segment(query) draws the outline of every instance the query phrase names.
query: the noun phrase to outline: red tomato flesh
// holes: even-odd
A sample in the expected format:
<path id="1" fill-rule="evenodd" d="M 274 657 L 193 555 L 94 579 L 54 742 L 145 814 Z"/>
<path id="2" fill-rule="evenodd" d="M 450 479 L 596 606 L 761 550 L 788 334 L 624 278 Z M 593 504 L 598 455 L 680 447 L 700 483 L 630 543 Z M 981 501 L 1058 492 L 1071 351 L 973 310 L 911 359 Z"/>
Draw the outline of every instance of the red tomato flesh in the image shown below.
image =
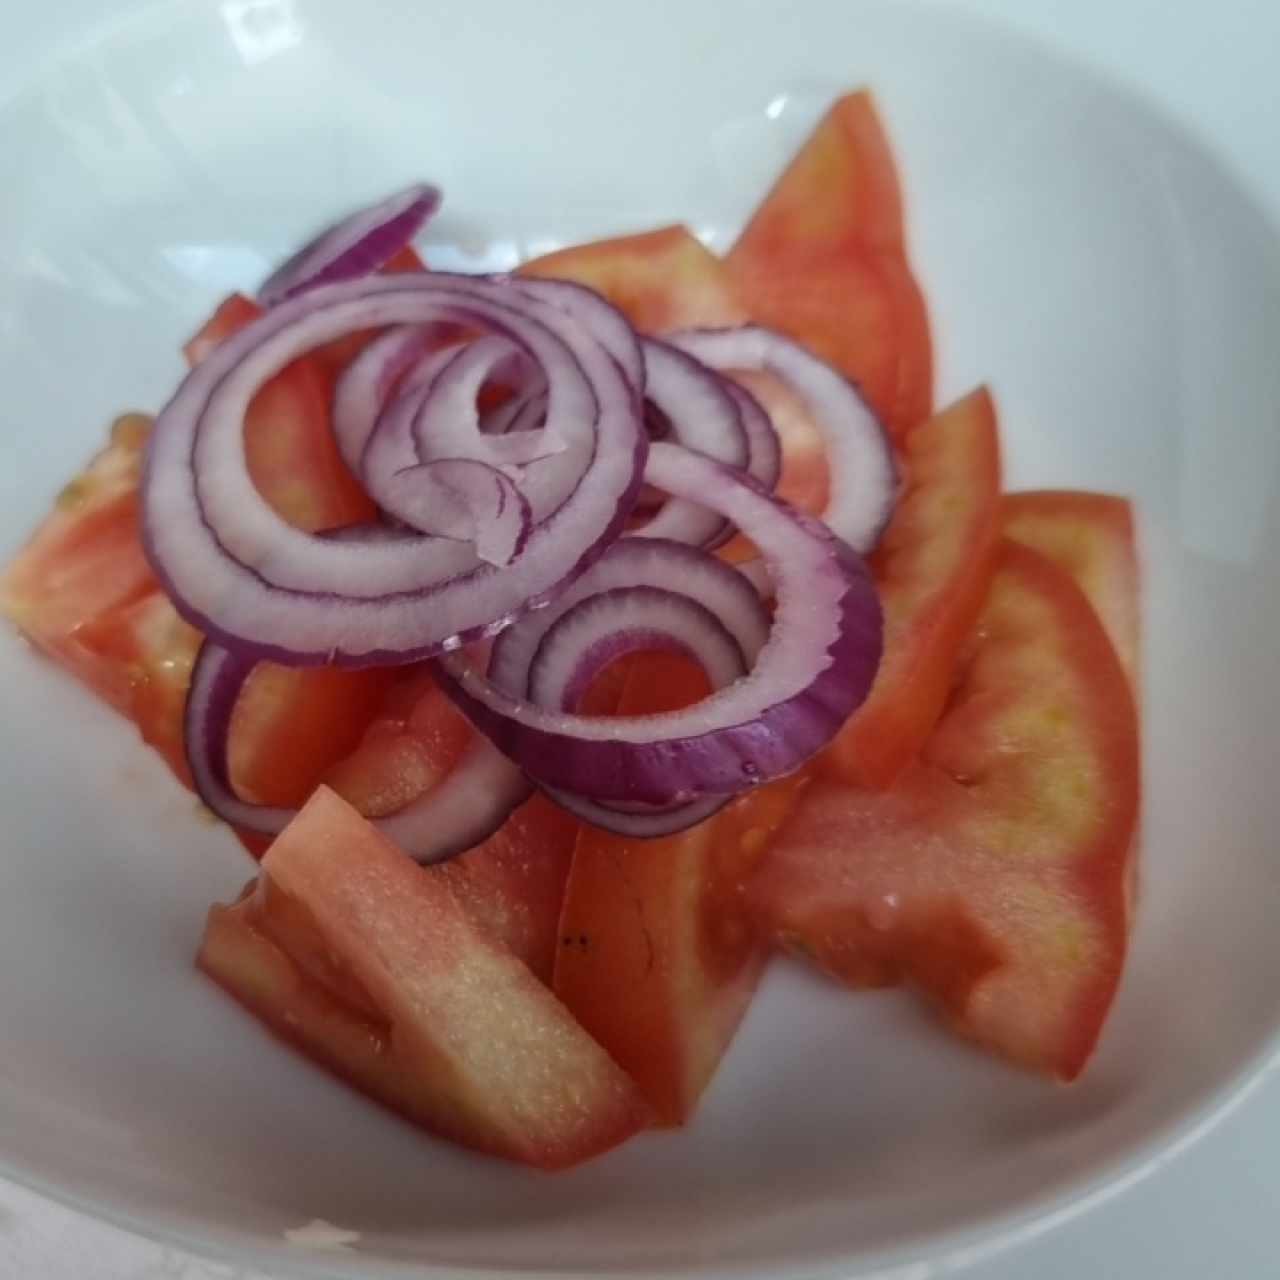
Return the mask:
<path id="1" fill-rule="evenodd" d="M 764 965 L 767 951 L 745 919 L 737 887 L 784 819 L 808 779 L 799 776 L 750 793 L 692 829 L 659 839 L 631 840 L 584 824 L 578 836 L 562 914 L 553 988 L 583 1025 L 633 1078 L 663 1125 L 680 1125 L 688 1119 L 744 1016 Z M 645 655 L 631 666 L 618 708 L 619 714 L 649 714 L 678 708 L 705 697 L 707 686 L 702 670 L 677 655 Z"/>
<path id="2" fill-rule="evenodd" d="M 358 1088 L 430 1130 L 473 1149 L 547 1169 L 568 1167 L 622 1142 L 646 1123 L 649 1114 L 631 1082 L 516 956 L 475 926 L 443 881 L 417 866 L 335 794 L 322 786 L 264 856 L 260 878 L 231 906 L 212 908 L 197 963 L 276 1033 Z"/>
<path id="3" fill-rule="evenodd" d="M 749 317 L 721 262 L 684 227 L 677 225 L 648 232 L 609 239 L 557 251 L 522 264 L 518 274 L 570 280 L 596 289 L 627 315 L 632 324 L 642 332 L 656 334 L 687 327 L 717 327 L 742 323 Z"/>
<path id="4" fill-rule="evenodd" d="M 1034 550 L 1005 541 L 993 582 L 946 711 L 918 763 L 883 793 L 826 783 L 814 786 L 748 886 L 748 897 L 765 931 L 853 986 L 910 980 L 934 998 L 956 1029 L 1022 1064 L 1069 1080 L 1079 1074 L 1095 1045 L 1119 979 L 1127 940 L 1129 879 L 1139 794 L 1138 725 L 1125 674 L 1089 602 L 1068 575 Z"/>
<path id="5" fill-rule="evenodd" d="M 475 925 L 510 949 L 541 979 L 550 983 L 555 957 L 558 920 L 579 823 L 547 798 L 536 795 L 521 805 L 492 837 L 454 859 L 426 869 L 425 873 L 446 883 Z M 383 707 L 366 728 L 359 746 L 328 772 L 325 782 L 366 817 L 386 816 L 412 802 L 446 777 L 475 732 L 424 668 L 401 678 L 385 697 Z"/>
<path id="6" fill-rule="evenodd" d="M 839 99 L 791 161 L 725 259 L 735 286 L 755 320 L 790 333 L 857 383 L 890 431 L 897 436 L 926 419 L 932 408 L 932 349 L 925 303 L 907 261 L 901 192 L 892 153 L 871 96 L 864 90 Z"/>
<path id="7" fill-rule="evenodd" d="M 941 713 L 952 686 L 956 663 L 985 599 L 995 569 L 1001 528 L 999 443 L 994 403 L 982 388 L 907 434 L 902 461 L 906 481 L 891 521 L 871 559 L 885 615 L 885 652 L 869 697 L 845 725 L 821 759 L 820 767 L 828 776 L 862 786 L 887 787 L 919 753 Z"/>
<path id="8" fill-rule="evenodd" d="M 1006 536 L 1042 552 L 1071 574 L 1091 602 L 1109 636 L 1138 698 L 1140 691 L 1140 588 L 1132 506 L 1128 499 L 1113 495 L 1083 491 L 1041 490 L 1006 495 L 1002 501 Z"/>

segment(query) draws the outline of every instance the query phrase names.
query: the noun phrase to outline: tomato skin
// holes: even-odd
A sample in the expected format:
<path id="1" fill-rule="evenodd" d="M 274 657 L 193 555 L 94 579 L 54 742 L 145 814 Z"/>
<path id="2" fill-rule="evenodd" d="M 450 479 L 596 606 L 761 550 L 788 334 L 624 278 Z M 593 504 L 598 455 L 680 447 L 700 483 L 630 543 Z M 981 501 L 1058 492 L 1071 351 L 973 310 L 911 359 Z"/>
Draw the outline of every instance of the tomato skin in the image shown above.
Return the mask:
<path id="1" fill-rule="evenodd" d="M 656 839 L 630 839 L 583 824 L 578 836 L 560 920 L 554 989 L 578 1019 L 635 1081 L 664 1126 L 686 1123 L 746 1012 L 767 958 L 767 948 L 750 927 L 738 888 L 808 780 L 798 777 L 752 792 L 692 829 Z M 674 655 L 647 654 L 631 659 L 617 710 L 619 714 L 649 714 L 691 704 L 707 694 L 706 679 L 700 669 Z"/>
<path id="2" fill-rule="evenodd" d="M 260 878 L 233 905 L 212 908 L 197 963 L 276 1033 L 362 1091 L 429 1129 L 462 1145 L 545 1169 L 565 1168 L 622 1142 L 646 1123 L 649 1113 L 629 1080 L 515 956 L 476 927 L 441 879 L 418 867 L 332 792 L 322 786 L 266 854 Z"/>
<path id="3" fill-rule="evenodd" d="M 651 231 L 608 239 L 559 250 L 522 264 L 517 274 L 571 280 L 594 288 L 616 305 L 641 332 L 656 334 L 688 327 L 716 327 L 743 323 L 749 317 L 722 263 L 681 224 Z"/>
<path id="4" fill-rule="evenodd" d="M 542 981 L 550 983 L 555 958 L 558 921 L 579 822 L 552 802 L 536 795 L 520 806 L 490 838 L 459 856 L 425 870 L 447 884 L 474 924 L 513 951 Z M 424 667 L 399 675 L 383 695 L 383 703 L 350 753 L 327 770 L 325 782 L 365 817 L 382 817 L 406 806 L 444 780 L 474 736 L 474 731 Z"/>
<path id="5" fill-rule="evenodd" d="M 841 370 L 860 387 L 891 433 L 897 437 L 927 418 L 932 409 L 932 349 L 926 306 L 907 259 L 900 186 L 888 140 L 870 95 L 863 90 L 838 100 L 788 165 L 727 256 L 726 265 L 745 305 L 758 322 L 786 331 Z"/>
<path id="6" fill-rule="evenodd" d="M 657 334 L 690 327 L 727 327 L 750 321 L 726 264 L 709 252 L 684 226 L 675 225 L 648 232 L 614 238 L 563 249 L 525 263 L 518 272 L 538 277 L 568 279 L 594 288 L 618 307 L 639 331 Z M 828 474 L 822 438 L 804 406 L 788 388 L 770 375 L 743 371 L 733 376 L 754 394 L 771 417 L 778 432 L 782 454 L 782 470 L 776 493 L 812 514 L 820 514 L 827 502 Z M 723 557 L 736 562 L 753 557 L 758 553 L 739 536 L 720 551 Z"/>
<path id="7" fill-rule="evenodd" d="M 1002 501 L 1005 535 L 1040 551 L 1073 576 L 1097 612 L 1138 697 L 1141 683 L 1141 652 L 1139 571 L 1132 505 L 1127 498 L 1103 493 L 1069 490 L 1041 490 L 1007 494 Z"/>
<path id="8" fill-rule="evenodd" d="M 885 647 L 881 666 L 866 702 L 856 711 L 821 758 L 819 769 L 829 777 L 872 788 L 888 787 L 919 753 L 941 713 L 952 685 L 957 660 L 981 609 L 996 567 L 1001 531 L 1000 464 L 996 409 L 988 392 L 982 387 L 906 435 L 903 457 L 904 486 L 893 517 L 870 561 L 885 614 Z"/>
<path id="9" fill-rule="evenodd" d="M 425 272 L 427 268 L 426 264 L 412 244 L 404 246 L 386 262 L 380 270 L 385 274 Z"/>
<path id="10" fill-rule="evenodd" d="M 117 708 L 134 723 L 144 741 L 157 751 L 185 787 L 192 785 L 184 749 L 183 717 L 191 673 L 202 639 L 198 631 L 179 617 L 168 598 L 154 585 L 144 596 L 104 611 L 84 624 L 79 634 L 82 645 L 121 674 L 128 684 L 128 698 Z"/>
<path id="11" fill-rule="evenodd" d="M 0 576 L 0 612 L 16 624 L 30 641 L 96 692 L 104 701 L 126 714 L 131 695 L 130 674 L 83 642 L 84 629 L 101 613 L 133 603 L 154 589 L 154 578 L 139 543 L 137 486 L 150 419 L 138 413 L 116 419 L 109 443 L 65 486 L 49 513 Z"/>
<path id="12" fill-rule="evenodd" d="M 134 413 L 116 421 L 109 444 L 69 486 L 0 582 L 0 606 L 36 644 L 137 725 L 144 740 L 158 751 L 184 785 L 191 785 L 183 743 L 183 713 L 191 668 L 201 640 L 198 632 L 181 619 L 152 573 L 141 544 L 138 484 L 149 419 Z M 230 754 L 236 788 L 253 802 L 301 804 L 326 768 L 351 749 L 379 701 L 388 676 L 380 671 L 291 670 L 265 663 L 250 680 L 233 724 Z M 303 528 L 320 529 L 370 517 L 374 509 L 338 459 L 329 428 L 326 383 L 319 369 L 306 359 L 290 364 L 256 395 L 246 417 L 246 451 L 253 480 L 281 515 Z M 238 294 L 226 299 L 185 349 L 193 363 L 262 313 L 258 305 Z M 247 836 L 246 843 L 259 854 L 266 843 Z"/>
<path id="13" fill-rule="evenodd" d="M 1138 719 L 1125 674 L 1089 602 L 1068 575 L 1038 552 L 1005 540 L 997 572 L 946 712 L 922 756 L 890 790 L 878 793 L 830 784 L 815 785 L 751 882 L 747 896 L 764 929 L 851 985 L 911 979 L 941 1004 L 956 1029 L 1024 1065 L 1072 1080 L 1092 1053 L 1118 982 L 1127 944 L 1128 894 L 1139 800 Z"/>

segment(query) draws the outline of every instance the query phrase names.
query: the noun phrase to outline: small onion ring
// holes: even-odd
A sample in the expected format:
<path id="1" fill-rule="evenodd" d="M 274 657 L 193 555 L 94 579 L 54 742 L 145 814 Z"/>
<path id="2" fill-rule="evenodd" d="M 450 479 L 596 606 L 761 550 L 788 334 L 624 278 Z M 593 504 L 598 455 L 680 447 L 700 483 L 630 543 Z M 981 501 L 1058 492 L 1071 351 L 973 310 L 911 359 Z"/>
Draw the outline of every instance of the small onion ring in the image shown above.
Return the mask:
<path id="1" fill-rule="evenodd" d="M 680 653 L 700 664 L 713 688 L 721 688 L 746 675 L 748 668 L 741 645 L 714 612 L 690 596 L 646 585 L 600 590 L 567 609 L 545 633 L 529 665 L 527 684 L 529 700 L 540 707 L 573 713 L 597 676 L 610 664 L 632 653 L 664 651 Z"/>
<path id="2" fill-rule="evenodd" d="M 410 242 L 439 206 L 442 198 L 439 188 L 426 184 L 416 184 L 351 215 L 317 237 L 275 271 L 260 288 L 258 298 L 263 307 L 271 307 L 312 287 L 363 277 L 380 268 Z"/>
<path id="3" fill-rule="evenodd" d="M 882 425 L 857 388 L 836 370 L 785 335 L 754 325 L 722 329 L 691 329 L 669 334 L 666 340 L 718 370 L 759 370 L 780 378 L 800 395 L 822 435 L 830 474 L 830 498 L 821 518 L 831 530 L 862 555 L 874 547 L 892 512 L 897 490 L 897 475 L 891 446 Z"/>
<path id="4" fill-rule="evenodd" d="M 737 402 L 729 391 L 724 378 L 678 348 L 654 338 L 644 338 L 642 344 L 646 365 L 646 406 L 658 412 L 645 414 L 647 425 L 655 419 L 666 428 L 662 435 L 685 447 L 694 449 L 733 467 L 745 468 L 749 460 L 748 443 Z M 715 545 L 731 533 L 726 521 L 703 505 L 679 500 L 665 501 L 647 521 L 631 531 L 634 535 L 669 539 L 704 547 Z"/>
<path id="5" fill-rule="evenodd" d="M 385 511 L 411 528 L 435 535 L 473 543 L 480 559 L 497 566 L 507 566 L 519 555 L 527 540 L 532 523 L 530 505 L 519 488 L 501 469 L 475 459 L 448 457 L 412 466 L 395 473 L 379 490 L 376 497 Z"/>
<path id="6" fill-rule="evenodd" d="M 610 305 L 588 290 L 536 289 L 533 283 L 432 274 L 385 276 L 316 288 L 275 308 L 218 346 L 187 378 L 158 418 L 150 439 L 142 487 L 144 543 L 149 559 L 182 616 L 222 644 L 291 665 L 360 665 L 411 661 L 493 633 L 562 592 L 619 534 L 638 490 L 647 443 L 635 388 L 618 358 L 619 334 L 628 336 L 641 379 L 644 369 L 634 335 Z M 507 336 L 544 369 L 549 393 L 547 428 L 565 440 L 564 452 L 537 465 L 579 469 L 577 483 L 559 509 L 535 525 L 517 562 L 505 570 L 482 564 L 466 544 L 410 535 L 388 543 L 331 544 L 286 525 L 256 493 L 246 465 L 242 425 L 246 407 L 256 389 L 295 356 L 355 329 L 436 321 L 488 328 Z M 593 309 L 609 345 L 582 319 Z"/>
<path id="7" fill-rule="evenodd" d="M 371 821 L 387 836 L 422 863 L 436 862 L 463 852 L 491 836 L 533 791 L 525 776 L 482 735 L 476 734 L 453 769 L 432 788 L 393 815 Z M 296 815 L 297 809 L 253 804 L 237 798 L 229 777 L 228 740 L 235 704 L 257 663 L 205 640 L 194 664 L 184 718 L 184 746 L 194 785 L 203 802 L 220 818 L 236 827 L 270 836 L 278 835 Z"/>
<path id="8" fill-rule="evenodd" d="M 531 673 L 550 631 L 576 606 L 604 593 L 642 589 L 676 592 L 707 608 L 736 644 L 748 669 L 768 640 L 771 623 L 769 613 L 749 583 L 730 565 L 694 547 L 667 540 L 629 536 L 616 542 L 572 587 L 551 604 L 527 616 L 495 638 L 489 658 L 488 679 L 503 692 L 516 699 L 532 700 Z"/>
<path id="9" fill-rule="evenodd" d="M 461 654 L 442 656 L 437 665 L 441 686 L 474 724 L 541 786 L 571 791 L 606 804 L 637 804 L 667 807 L 714 794 L 731 794 L 790 772 L 829 741 L 866 696 L 880 660 L 883 621 L 875 589 L 862 563 L 821 523 L 779 502 L 748 477 L 691 451 L 661 441 L 651 446 L 645 479 L 675 497 L 705 502 L 731 521 L 759 547 L 776 584 L 777 602 L 773 628 L 748 677 L 683 711 L 651 716 L 601 718 L 546 711 L 475 671 Z"/>

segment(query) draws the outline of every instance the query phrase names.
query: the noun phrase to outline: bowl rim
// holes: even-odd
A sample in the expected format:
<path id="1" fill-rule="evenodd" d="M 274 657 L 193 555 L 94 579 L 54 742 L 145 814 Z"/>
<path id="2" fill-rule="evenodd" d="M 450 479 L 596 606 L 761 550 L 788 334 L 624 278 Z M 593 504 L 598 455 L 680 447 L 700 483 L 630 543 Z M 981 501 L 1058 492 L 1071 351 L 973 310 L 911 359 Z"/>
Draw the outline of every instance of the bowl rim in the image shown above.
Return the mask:
<path id="1" fill-rule="evenodd" d="M 421 1280 L 563 1280 L 589 1274 L 607 1280 L 903 1280 L 921 1263 L 944 1262 L 957 1268 L 979 1265 L 1055 1231 L 1119 1197 L 1190 1152 L 1221 1123 L 1247 1103 L 1280 1067 L 1280 1012 L 1273 1025 L 1260 1034 L 1253 1049 L 1215 1082 L 1201 1086 L 1191 1106 L 1163 1120 L 1127 1148 L 1097 1161 L 1090 1169 L 972 1216 L 968 1222 L 923 1233 L 909 1241 L 868 1251 L 833 1250 L 775 1261 L 706 1261 L 655 1270 L 644 1265 L 592 1263 L 589 1269 L 496 1268 L 459 1261 L 395 1261 L 362 1253 L 358 1242 L 350 1249 L 301 1244 L 282 1235 L 268 1245 L 260 1232 L 212 1226 L 194 1214 L 172 1211 L 159 1216 L 130 1208 L 122 1198 L 80 1188 L 85 1179 L 60 1179 L 43 1171 L 37 1162 L 15 1163 L 0 1149 L 0 1179 L 78 1213 L 147 1240 L 214 1261 L 304 1280 L 396 1280 L 413 1275 Z M 1280 209 L 1260 197 L 1249 176 L 1223 160 L 1213 143 L 1176 114 L 1169 102 L 1092 61 L 1089 57 L 1011 19 L 967 7 L 944 6 L 939 0 L 892 0 L 899 7 L 962 21 L 991 37 L 1053 61 L 1159 124 L 1214 170 L 1280 249 Z M 78 27 L 55 39 L 0 91 L 0 112 L 34 92 L 49 74 L 95 47 L 118 40 L 162 14 L 198 7 L 203 0 L 144 0 Z"/>

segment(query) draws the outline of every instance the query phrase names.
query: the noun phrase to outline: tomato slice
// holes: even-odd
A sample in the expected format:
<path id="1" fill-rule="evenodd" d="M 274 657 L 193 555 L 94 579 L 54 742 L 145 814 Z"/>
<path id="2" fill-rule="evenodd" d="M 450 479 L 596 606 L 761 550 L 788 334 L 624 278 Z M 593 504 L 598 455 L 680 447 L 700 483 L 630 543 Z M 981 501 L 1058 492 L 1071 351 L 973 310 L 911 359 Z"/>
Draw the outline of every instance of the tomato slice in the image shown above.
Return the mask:
<path id="1" fill-rule="evenodd" d="M 1097 1040 L 1119 980 L 1127 939 L 1129 875 L 1139 796 L 1138 730 L 1135 706 L 1122 668 L 1089 602 L 1067 573 L 1031 549 L 1006 540 L 1001 547 L 997 572 L 948 708 L 918 764 L 882 793 L 829 784 L 815 785 L 747 888 L 749 900 L 768 932 L 854 986 L 910 979 L 937 1000 L 957 1030 L 1025 1065 L 1071 1080 L 1081 1071 Z"/>
<path id="2" fill-rule="evenodd" d="M 750 793 L 700 825 L 672 836 L 648 840 L 628 839 L 584 824 L 578 837 L 561 917 L 554 989 L 577 1018 L 636 1082 L 663 1125 L 680 1125 L 690 1117 L 750 1002 L 766 959 L 766 948 L 749 927 L 739 900 L 738 887 L 808 780 L 798 777 Z M 644 714 L 678 708 L 704 697 L 708 688 L 702 670 L 677 656 L 648 654 L 633 660 L 617 711 L 622 714 Z"/>
<path id="3" fill-rule="evenodd" d="M 744 323 L 749 319 L 724 263 L 708 251 L 685 227 L 679 225 L 564 249 L 526 263 L 519 272 L 536 276 L 572 280 L 597 289 L 622 311 L 638 330 L 656 334 L 687 327 L 721 327 Z M 770 414 L 779 433 L 783 464 L 777 493 L 810 513 L 821 513 L 827 502 L 828 474 L 822 438 L 803 404 L 778 380 L 766 374 L 744 372 L 733 375 L 753 393 Z M 758 554 L 744 539 L 736 538 L 720 554 L 735 562 Z"/>
<path id="4" fill-rule="evenodd" d="M 648 232 L 598 241 L 553 252 L 521 265 L 518 274 L 570 280 L 595 288 L 621 310 L 638 330 L 654 334 L 682 328 L 727 326 L 744 322 L 748 316 L 722 263 L 683 226 L 675 225 Z"/>
<path id="5" fill-rule="evenodd" d="M 427 270 L 426 264 L 415 248 L 410 244 L 403 247 L 387 261 L 381 269 L 382 273 L 401 273 L 422 272 Z"/>
<path id="6" fill-rule="evenodd" d="M 191 673 L 202 639 L 200 632 L 180 618 L 167 597 L 155 586 L 142 597 L 105 610 L 86 622 L 79 632 L 79 643 L 107 667 L 119 673 L 128 685 L 128 699 L 117 708 L 133 721 L 144 741 L 159 753 L 184 785 L 192 786 L 184 750 L 183 717 Z"/>
<path id="7" fill-rule="evenodd" d="M 475 926 L 442 880 L 420 869 L 335 794 L 322 786 L 263 858 L 261 878 L 232 906 L 212 908 L 197 963 L 277 1033 L 363 1091 L 433 1131 L 471 1148 L 549 1169 L 567 1167 L 622 1142 L 646 1123 L 648 1111 L 630 1081 L 518 958 Z"/>
<path id="8" fill-rule="evenodd" d="M 1136 697 L 1140 694 L 1140 614 L 1139 575 L 1131 501 L 1124 497 L 1084 491 L 1042 490 L 1006 495 L 1003 501 L 1004 526 L 1007 536 L 1042 552 L 1070 573 L 1092 603 L 1128 675 Z"/>
<path id="9" fill-rule="evenodd" d="M 137 489 L 149 419 L 135 413 L 116 421 L 109 446 L 66 489 L 44 522 L 7 571 L 0 589 L 0 604 L 28 636 L 118 710 L 129 717 L 185 784 L 190 782 L 184 754 L 182 720 L 191 667 L 201 639 L 197 631 L 182 621 L 154 578 L 141 548 Z M 353 748 L 378 703 L 388 678 L 382 671 L 291 670 L 265 663 L 253 676 L 238 707 L 231 738 L 232 779 L 248 800 L 272 804 L 300 805 L 326 769 Z M 374 510 L 338 459 L 329 428 L 326 384 L 319 371 L 305 360 L 290 364 L 255 396 L 246 418 L 246 445 L 253 479 L 283 517 L 313 530 L 368 517 Z M 193 363 L 261 313 L 255 302 L 233 294 L 186 347 Z M 266 843 L 247 836 L 246 843 L 259 853 Z"/>
<path id="10" fill-rule="evenodd" d="M 857 382 L 890 431 L 898 436 L 927 418 L 932 409 L 932 352 L 926 306 L 907 259 L 900 188 L 890 147 L 871 96 L 865 90 L 839 99 L 794 157 L 725 259 L 743 303 L 757 320 L 790 333 Z"/>
<path id="11" fill-rule="evenodd" d="M 995 570 L 1001 527 L 999 442 L 996 410 L 984 387 L 907 434 L 902 462 L 906 483 L 890 524 L 871 559 L 885 615 L 885 648 L 881 666 L 866 702 L 850 719 L 821 759 L 820 767 L 828 776 L 867 787 L 887 787 L 918 754 L 942 711 L 951 687 L 957 659 L 978 615 Z"/>
<path id="12" fill-rule="evenodd" d="M 307 355 L 290 363 L 256 393 L 245 417 L 245 446 L 249 472 L 257 490 L 281 517 L 297 527 L 317 531 L 372 519 L 376 508 L 348 470 L 337 449 L 329 423 L 330 380 L 323 366 Z M 259 305 L 240 294 L 229 295 L 184 349 L 190 364 L 196 365 L 219 343 L 263 314 Z"/>
<path id="13" fill-rule="evenodd" d="M 477 847 L 427 871 L 446 882 L 473 922 L 520 957 L 535 975 L 550 983 L 555 958 L 558 920 L 579 823 L 571 815 L 542 796 L 534 796 L 515 811 L 499 831 Z M 358 746 L 327 773 L 326 783 L 366 817 L 386 816 L 408 804 L 445 778 L 475 732 L 439 688 L 427 668 L 402 677 L 386 694 L 382 708 L 368 725 Z"/>
<path id="14" fill-rule="evenodd" d="M 84 630 L 99 614 L 134 602 L 154 589 L 155 581 L 139 543 L 137 486 L 150 418 L 130 413 L 113 423 L 109 444 L 62 490 L 48 515 L 0 577 L 0 609 L 31 641 L 118 710 L 128 713 L 132 688 L 131 673 L 84 644 Z"/>

